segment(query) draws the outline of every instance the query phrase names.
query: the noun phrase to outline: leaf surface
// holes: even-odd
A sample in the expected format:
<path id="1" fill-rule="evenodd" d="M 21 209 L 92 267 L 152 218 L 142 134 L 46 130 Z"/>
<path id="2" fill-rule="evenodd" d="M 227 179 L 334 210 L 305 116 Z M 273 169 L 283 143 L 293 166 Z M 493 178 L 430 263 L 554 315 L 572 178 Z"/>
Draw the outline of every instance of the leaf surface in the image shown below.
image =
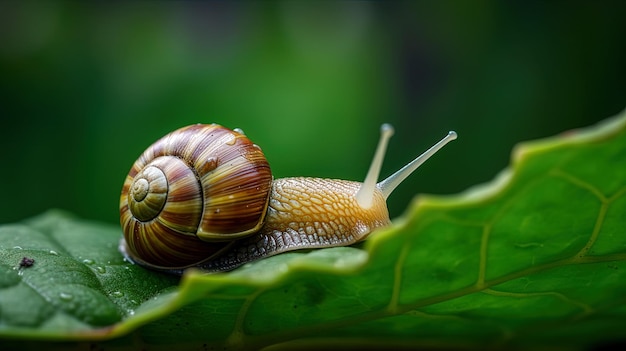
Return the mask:
<path id="1" fill-rule="evenodd" d="M 587 129 L 569 132 L 556 137 L 519 145 L 513 152 L 512 165 L 489 184 L 476 187 L 460 195 L 447 197 L 419 196 L 403 216 L 388 228 L 377 232 L 360 247 L 344 247 L 283 254 L 250 264 L 230 273 L 206 275 L 191 271 L 181 279 L 147 271 L 124 261 L 117 250 L 120 228 L 81 220 L 55 210 L 21 223 L 0 226 L 0 328 L 1 344 L 11 345 L 31 339 L 20 347 L 41 347 L 38 343 L 52 340 L 96 343 L 104 349 L 251 348 L 289 349 L 306 346 L 313 349 L 328 346 L 358 347 L 497 348 L 563 347 L 573 349 L 621 340 L 626 329 L 626 177 L 626 113 Z M 23 262 L 24 257 L 35 260 L 31 267 Z"/>

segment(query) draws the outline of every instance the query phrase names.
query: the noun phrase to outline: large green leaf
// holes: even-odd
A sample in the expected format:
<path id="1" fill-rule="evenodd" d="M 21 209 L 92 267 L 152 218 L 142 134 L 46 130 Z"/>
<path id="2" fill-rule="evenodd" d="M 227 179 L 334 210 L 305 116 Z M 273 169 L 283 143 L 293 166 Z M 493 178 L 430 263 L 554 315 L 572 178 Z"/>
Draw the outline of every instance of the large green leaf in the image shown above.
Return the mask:
<path id="1" fill-rule="evenodd" d="M 280 348 L 337 346 L 350 347 L 426 347 L 430 348 L 543 347 L 583 348 L 623 339 L 626 331 L 626 139 L 626 113 L 588 129 L 570 132 L 550 139 L 523 144 L 514 150 L 512 166 L 491 183 L 451 197 L 420 196 L 392 227 L 377 232 L 361 247 L 336 248 L 283 254 L 245 266 L 230 273 L 206 275 L 191 271 L 181 279 L 150 272 L 125 262 L 117 250 L 120 228 L 83 221 L 55 210 L 19 224 L 0 226 L 0 334 L 3 345 L 40 348 L 42 342 L 58 341 L 49 347 L 66 348 L 69 341 L 105 349 L 168 349 L 175 345 L 180 349 Z M 34 259 L 32 266 L 20 264 L 24 257 Z"/>

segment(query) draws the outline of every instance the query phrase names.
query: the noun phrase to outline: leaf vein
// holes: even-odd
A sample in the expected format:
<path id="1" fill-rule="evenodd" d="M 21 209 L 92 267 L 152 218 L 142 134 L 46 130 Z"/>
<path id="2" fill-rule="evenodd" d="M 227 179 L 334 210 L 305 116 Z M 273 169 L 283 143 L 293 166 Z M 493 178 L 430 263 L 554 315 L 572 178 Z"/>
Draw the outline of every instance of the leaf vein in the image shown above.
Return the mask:
<path id="1" fill-rule="evenodd" d="M 402 247 L 394 266 L 394 276 L 391 295 L 389 303 L 387 307 L 388 312 L 392 314 L 396 313 L 398 308 L 398 304 L 402 281 L 402 270 L 411 246 L 407 242 Z"/>

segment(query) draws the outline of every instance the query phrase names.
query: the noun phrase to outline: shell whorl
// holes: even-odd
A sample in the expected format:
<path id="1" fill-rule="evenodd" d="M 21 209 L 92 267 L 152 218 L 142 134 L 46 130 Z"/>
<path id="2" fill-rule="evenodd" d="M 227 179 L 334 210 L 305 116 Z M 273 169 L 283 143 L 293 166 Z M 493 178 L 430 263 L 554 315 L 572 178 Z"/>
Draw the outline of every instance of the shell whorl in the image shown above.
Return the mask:
<path id="1" fill-rule="evenodd" d="M 166 135 L 146 150 L 134 164 L 125 181 L 120 199 L 120 215 L 126 243 L 126 249 L 130 255 L 155 266 L 188 266 L 210 258 L 230 244 L 233 239 L 251 234 L 262 226 L 271 187 L 272 177 L 269 165 L 260 149 L 242 134 L 217 125 L 198 125 L 183 128 Z"/>

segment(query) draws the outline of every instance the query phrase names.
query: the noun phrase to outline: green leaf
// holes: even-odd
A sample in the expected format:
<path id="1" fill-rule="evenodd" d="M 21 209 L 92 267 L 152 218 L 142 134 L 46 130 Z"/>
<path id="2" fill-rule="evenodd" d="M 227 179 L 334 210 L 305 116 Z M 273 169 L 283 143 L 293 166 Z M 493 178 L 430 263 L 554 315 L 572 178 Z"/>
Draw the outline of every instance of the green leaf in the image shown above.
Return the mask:
<path id="1" fill-rule="evenodd" d="M 626 328 L 626 171 L 626 112 L 589 129 L 569 132 L 553 138 L 519 145 L 514 151 L 512 165 L 492 182 L 452 197 L 419 196 L 406 213 L 389 228 L 376 232 L 362 247 L 346 247 L 287 253 L 253 263 L 229 273 L 205 275 L 190 270 L 182 279 L 151 272 L 125 262 L 117 250 L 120 228 L 83 221 L 54 210 L 25 222 L 0 227 L 0 338 L 0 346 L 42 348 L 40 343 L 52 340 L 86 343 L 106 349 L 217 349 L 270 347 L 276 349 L 342 347 L 506 348 L 585 348 L 622 339 Z M 32 265 L 19 266 L 24 257 L 35 259 Z M 68 343 L 57 343 L 46 347 L 63 349 Z"/>

